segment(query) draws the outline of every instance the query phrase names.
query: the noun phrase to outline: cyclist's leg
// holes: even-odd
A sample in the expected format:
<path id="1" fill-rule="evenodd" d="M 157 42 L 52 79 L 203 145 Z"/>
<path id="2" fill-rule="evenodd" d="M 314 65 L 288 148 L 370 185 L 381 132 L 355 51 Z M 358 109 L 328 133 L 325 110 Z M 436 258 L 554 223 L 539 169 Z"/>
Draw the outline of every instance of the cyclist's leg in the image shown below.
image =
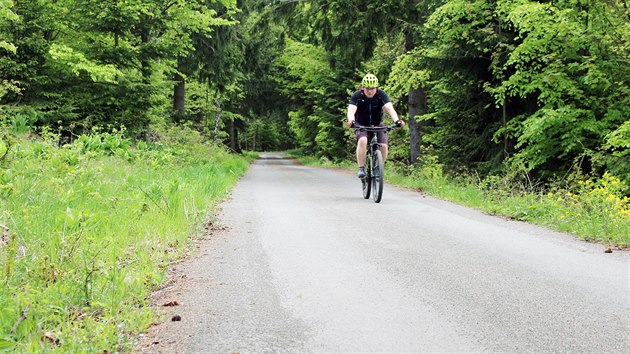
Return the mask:
<path id="1" fill-rule="evenodd" d="M 367 143 L 368 139 L 367 132 L 358 130 L 356 130 L 355 135 L 357 139 L 356 155 L 358 166 L 361 167 L 365 166 L 365 161 L 367 149 Z"/>

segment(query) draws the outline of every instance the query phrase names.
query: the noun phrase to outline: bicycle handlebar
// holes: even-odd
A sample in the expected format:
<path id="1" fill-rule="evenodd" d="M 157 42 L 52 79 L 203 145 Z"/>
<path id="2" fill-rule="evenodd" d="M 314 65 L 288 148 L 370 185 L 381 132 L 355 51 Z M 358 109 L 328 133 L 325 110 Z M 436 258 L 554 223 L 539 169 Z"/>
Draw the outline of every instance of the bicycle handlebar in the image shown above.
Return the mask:
<path id="1" fill-rule="evenodd" d="M 355 122 L 352 127 L 359 130 L 371 132 L 386 131 L 388 132 L 395 128 L 398 128 L 399 126 L 395 124 L 394 125 L 384 126 L 364 126 L 359 124 Z"/>

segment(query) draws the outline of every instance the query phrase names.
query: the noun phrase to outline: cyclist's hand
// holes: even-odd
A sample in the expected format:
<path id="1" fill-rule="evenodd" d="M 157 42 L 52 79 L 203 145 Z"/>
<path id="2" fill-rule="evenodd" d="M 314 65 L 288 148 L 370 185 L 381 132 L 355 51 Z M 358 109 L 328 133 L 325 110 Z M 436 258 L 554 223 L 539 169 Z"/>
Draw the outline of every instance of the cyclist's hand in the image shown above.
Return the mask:
<path id="1" fill-rule="evenodd" d="M 355 121 L 353 119 L 352 121 L 348 120 L 347 123 L 348 127 L 353 128 L 351 127 L 355 127 L 354 126 Z"/>
<path id="2" fill-rule="evenodd" d="M 405 125 L 405 122 L 402 120 L 400 119 L 395 122 L 396 126 L 401 127 Z"/>

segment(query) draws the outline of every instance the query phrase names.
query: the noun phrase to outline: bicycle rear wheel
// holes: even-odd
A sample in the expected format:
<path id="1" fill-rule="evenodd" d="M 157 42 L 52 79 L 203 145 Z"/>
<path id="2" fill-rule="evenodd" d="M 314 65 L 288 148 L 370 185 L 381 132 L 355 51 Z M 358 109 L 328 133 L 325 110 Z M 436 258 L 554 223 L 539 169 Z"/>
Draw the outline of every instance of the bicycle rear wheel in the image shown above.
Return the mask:
<path id="1" fill-rule="evenodd" d="M 362 191 L 364 199 L 368 199 L 370 197 L 371 189 L 371 162 L 369 154 L 366 158 L 365 165 L 365 169 L 366 175 L 362 180 Z"/>
<path id="2" fill-rule="evenodd" d="M 380 150 L 376 150 L 373 155 L 373 159 L 372 163 L 373 165 L 372 169 L 373 173 L 371 177 L 372 185 L 373 189 L 372 194 L 374 202 L 379 203 L 381 200 L 383 191 L 384 179 L 384 164 L 382 154 Z"/>

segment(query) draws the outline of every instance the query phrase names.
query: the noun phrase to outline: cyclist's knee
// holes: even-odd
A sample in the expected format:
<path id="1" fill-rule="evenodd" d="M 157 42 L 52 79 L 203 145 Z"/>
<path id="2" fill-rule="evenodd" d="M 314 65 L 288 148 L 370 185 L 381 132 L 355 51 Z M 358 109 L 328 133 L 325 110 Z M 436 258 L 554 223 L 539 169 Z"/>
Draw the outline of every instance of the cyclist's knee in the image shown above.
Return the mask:
<path id="1" fill-rule="evenodd" d="M 367 137 L 362 137 L 358 139 L 358 145 L 361 146 L 367 146 Z"/>

